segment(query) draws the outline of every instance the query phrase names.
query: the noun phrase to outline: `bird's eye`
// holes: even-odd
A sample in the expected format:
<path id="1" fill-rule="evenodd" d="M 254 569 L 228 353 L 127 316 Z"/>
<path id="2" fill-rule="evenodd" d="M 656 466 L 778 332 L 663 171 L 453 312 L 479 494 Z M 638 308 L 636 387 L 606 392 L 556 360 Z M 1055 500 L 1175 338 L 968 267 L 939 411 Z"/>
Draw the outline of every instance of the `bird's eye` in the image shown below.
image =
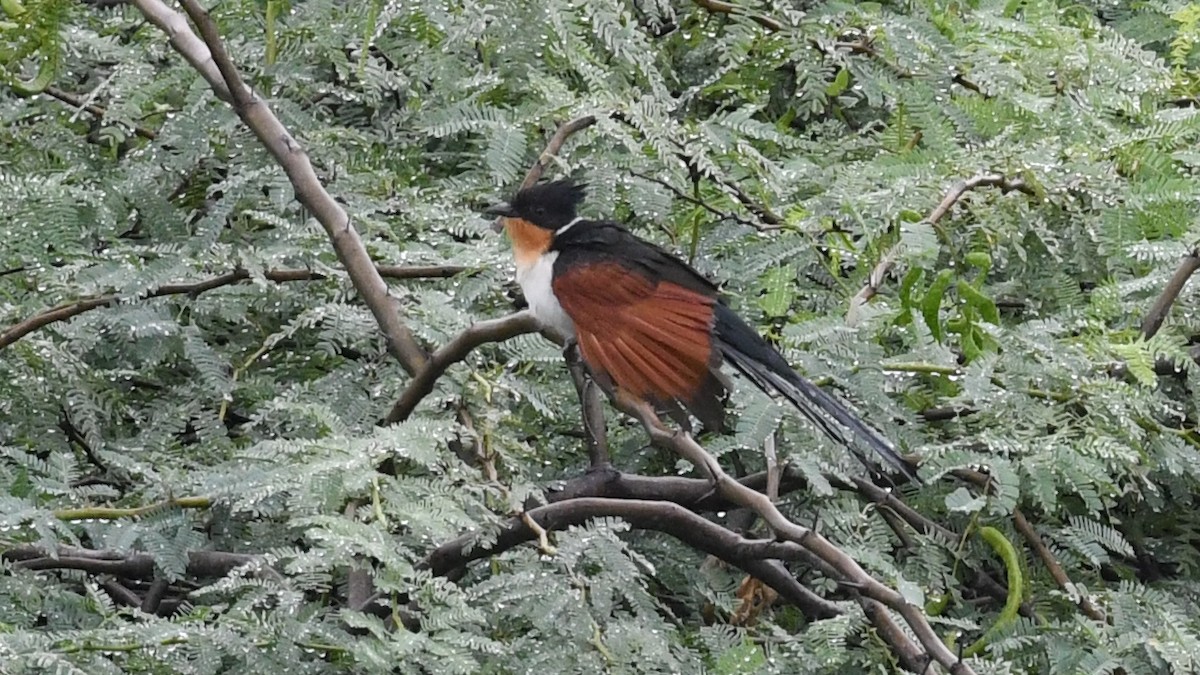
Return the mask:
<path id="1" fill-rule="evenodd" d="M 534 210 L 535 213 L 540 215 L 545 214 L 546 211 L 544 207 L 536 207 Z"/>

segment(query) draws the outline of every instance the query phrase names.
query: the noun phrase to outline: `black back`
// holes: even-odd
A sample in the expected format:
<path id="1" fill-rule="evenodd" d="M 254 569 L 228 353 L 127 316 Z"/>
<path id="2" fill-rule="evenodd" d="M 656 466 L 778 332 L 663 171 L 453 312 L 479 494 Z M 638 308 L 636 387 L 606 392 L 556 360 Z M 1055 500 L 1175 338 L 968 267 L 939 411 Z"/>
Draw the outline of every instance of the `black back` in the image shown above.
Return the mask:
<path id="1" fill-rule="evenodd" d="M 666 281 L 711 297 L 719 295 L 717 287 L 693 268 L 667 251 L 638 237 L 616 222 L 583 220 L 556 236 L 549 249 L 560 253 L 554 265 L 556 275 L 578 263 L 616 262 L 654 282 Z"/>

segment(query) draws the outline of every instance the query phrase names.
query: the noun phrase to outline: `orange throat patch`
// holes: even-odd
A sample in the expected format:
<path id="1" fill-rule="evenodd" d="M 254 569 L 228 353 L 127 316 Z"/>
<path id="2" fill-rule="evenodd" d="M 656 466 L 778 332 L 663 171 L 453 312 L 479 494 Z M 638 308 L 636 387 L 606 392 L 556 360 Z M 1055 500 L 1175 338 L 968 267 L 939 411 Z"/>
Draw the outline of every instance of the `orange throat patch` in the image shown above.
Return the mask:
<path id="1" fill-rule="evenodd" d="M 553 238 L 553 232 L 535 225 L 523 219 L 517 218 L 502 218 L 503 223 L 512 243 L 515 257 L 518 268 L 530 268 L 549 248 Z"/>

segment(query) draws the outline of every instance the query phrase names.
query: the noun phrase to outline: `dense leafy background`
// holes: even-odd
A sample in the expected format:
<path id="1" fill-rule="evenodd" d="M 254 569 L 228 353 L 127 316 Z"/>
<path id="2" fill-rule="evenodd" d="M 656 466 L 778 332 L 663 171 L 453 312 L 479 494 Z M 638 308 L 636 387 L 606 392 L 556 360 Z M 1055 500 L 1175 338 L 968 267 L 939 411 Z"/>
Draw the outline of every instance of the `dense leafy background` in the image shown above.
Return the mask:
<path id="1" fill-rule="evenodd" d="M 782 345 L 792 362 L 853 400 L 864 415 L 921 459 L 927 486 L 902 490 L 909 504 L 962 537 L 896 536 L 875 508 L 824 481 L 820 473 L 861 471 L 781 408 L 747 388 L 738 393 L 736 434 L 702 440 L 732 469 L 758 471 L 767 435 L 811 484 L 784 501 L 790 516 L 819 526 L 879 578 L 929 606 L 938 630 L 972 644 L 1002 610 L 965 587 L 958 557 L 1005 582 L 1003 564 L 975 532 L 992 525 L 1017 549 L 1029 616 L 998 632 L 971 662 L 978 672 L 1111 673 L 1192 672 L 1200 663 L 1200 458 L 1189 338 L 1200 333 L 1195 291 L 1185 288 L 1161 332 L 1144 341 L 1140 323 L 1197 235 L 1200 4 L 1176 1 L 922 0 L 872 3 L 758 2 L 731 16 L 687 2 L 283 2 L 220 2 L 213 10 L 235 59 L 309 153 L 381 264 L 461 264 L 456 277 L 392 282 L 409 327 L 434 347 L 472 323 L 516 308 L 507 250 L 473 208 L 513 188 L 559 122 L 587 113 L 599 117 L 549 168 L 591 183 L 587 215 L 615 215 L 723 282 L 733 305 Z M 452 582 L 414 568 L 437 544 L 508 519 L 529 496 L 585 470 L 576 399 L 556 346 L 535 335 L 483 347 L 451 370 L 407 423 L 376 426 L 408 381 L 279 168 L 232 113 L 133 6 L 31 0 L 0 17 L 0 323 L 8 327 L 63 303 L 114 293 L 120 301 L 44 327 L 0 350 L 0 548 L 73 546 L 149 554 L 173 604 L 159 616 L 124 606 L 105 574 L 6 567 L 0 575 L 0 672 L 30 672 L 618 672 L 888 672 L 896 661 L 857 607 L 818 574 L 794 570 L 846 613 L 816 622 L 779 603 L 750 626 L 731 625 L 740 575 L 670 538 L 604 519 L 556 535 L 556 555 L 516 547 Z M 422 631 L 389 630 L 382 619 L 344 609 L 349 566 L 370 566 L 384 596 L 409 594 Z M 642 430 L 610 414 L 610 436 L 619 468 L 659 476 L 687 468 L 647 445 Z M 189 549 L 261 554 L 279 574 L 187 575 Z M 498 480 L 452 452 L 458 406 L 467 409 Z M 1015 508 L 1031 521 L 1074 585 L 1062 588 L 1012 525 Z M 995 173 L 1025 190 L 971 189 L 934 224 L 927 218 L 957 181 Z M 252 279 L 197 294 L 146 297 L 162 285 L 214 278 L 241 267 Z M 848 318 L 850 301 L 885 254 L 897 263 L 878 295 Z M 207 498 L 133 515 L 64 512 L 93 504 L 133 509 L 186 496 Z M 992 491 L 940 475 L 968 467 L 987 468 Z M 275 284 L 263 272 L 316 269 L 323 279 Z M 103 118 L 66 104 L 58 93 L 104 108 Z M 1075 603 L 1082 592 L 1106 615 L 1089 618 Z"/>

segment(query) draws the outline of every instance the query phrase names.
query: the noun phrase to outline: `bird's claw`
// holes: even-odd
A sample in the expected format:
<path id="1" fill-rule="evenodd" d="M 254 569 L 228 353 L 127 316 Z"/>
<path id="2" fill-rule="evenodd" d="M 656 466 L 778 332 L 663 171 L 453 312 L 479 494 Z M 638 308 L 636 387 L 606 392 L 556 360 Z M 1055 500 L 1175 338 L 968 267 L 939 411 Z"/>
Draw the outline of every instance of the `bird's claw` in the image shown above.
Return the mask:
<path id="1" fill-rule="evenodd" d="M 578 360 L 579 356 L 578 343 L 574 337 L 565 339 L 562 349 L 563 358 L 569 363 L 572 363 Z"/>

